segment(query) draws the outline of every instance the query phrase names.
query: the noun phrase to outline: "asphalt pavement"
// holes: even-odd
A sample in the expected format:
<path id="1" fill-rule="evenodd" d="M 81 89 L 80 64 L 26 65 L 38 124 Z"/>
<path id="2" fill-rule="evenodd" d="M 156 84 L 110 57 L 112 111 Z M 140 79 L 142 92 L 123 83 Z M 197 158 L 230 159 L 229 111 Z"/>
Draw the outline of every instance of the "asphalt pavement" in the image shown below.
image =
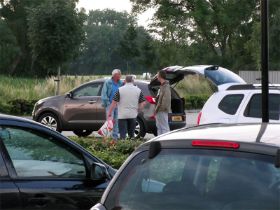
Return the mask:
<path id="1" fill-rule="evenodd" d="M 186 111 L 186 123 L 188 127 L 190 127 L 196 125 L 197 119 L 197 118 L 199 111 L 197 110 L 193 110 L 189 111 Z M 62 134 L 68 137 L 72 136 L 76 136 L 75 135 L 73 132 L 69 131 L 64 131 L 66 132 L 62 132 Z M 152 134 L 148 134 L 145 136 L 145 140 L 146 138 L 147 140 L 152 138 L 155 136 Z M 98 132 L 93 132 L 91 136 L 100 137 L 97 133 Z"/>

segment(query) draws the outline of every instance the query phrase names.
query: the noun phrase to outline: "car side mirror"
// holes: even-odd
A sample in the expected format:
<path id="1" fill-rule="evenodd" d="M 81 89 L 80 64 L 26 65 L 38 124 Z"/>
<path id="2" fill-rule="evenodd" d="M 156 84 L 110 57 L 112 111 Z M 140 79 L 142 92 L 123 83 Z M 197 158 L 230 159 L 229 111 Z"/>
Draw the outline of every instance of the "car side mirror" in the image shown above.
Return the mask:
<path id="1" fill-rule="evenodd" d="M 72 100 L 73 96 L 73 94 L 74 93 L 70 92 L 66 94 L 66 97 L 71 98 Z"/>
<path id="2" fill-rule="evenodd" d="M 90 172 L 90 177 L 92 180 L 96 180 L 97 181 L 110 179 L 109 173 L 106 167 L 102 164 L 98 163 L 93 163 L 95 164 L 92 164 Z"/>

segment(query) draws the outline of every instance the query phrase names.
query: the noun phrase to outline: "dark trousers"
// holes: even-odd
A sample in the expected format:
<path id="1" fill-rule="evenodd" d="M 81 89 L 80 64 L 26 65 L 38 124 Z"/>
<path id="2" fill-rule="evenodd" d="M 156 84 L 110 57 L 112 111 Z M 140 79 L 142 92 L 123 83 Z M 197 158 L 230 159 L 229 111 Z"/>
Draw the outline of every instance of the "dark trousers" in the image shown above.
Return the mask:
<path id="1" fill-rule="evenodd" d="M 136 119 L 134 118 L 132 119 L 119 119 L 118 122 L 119 127 L 120 139 L 126 139 L 126 138 L 127 132 L 130 139 L 134 138 L 134 134 L 136 125 Z"/>

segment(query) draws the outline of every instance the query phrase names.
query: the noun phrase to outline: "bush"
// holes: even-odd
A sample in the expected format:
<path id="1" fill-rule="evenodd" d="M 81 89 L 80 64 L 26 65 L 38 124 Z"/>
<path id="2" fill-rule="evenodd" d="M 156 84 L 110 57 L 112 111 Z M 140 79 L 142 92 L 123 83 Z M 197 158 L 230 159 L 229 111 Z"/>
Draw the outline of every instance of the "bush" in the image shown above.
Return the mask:
<path id="1" fill-rule="evenodd" d="M 186 95 L 185 98 L 185 108 L 188 109 L 201 109 L 204 105 L 205 104 L 209 97 L 209 95 Z"/>
<path id="2" fill-rule="evenodd" d="M 115 168 L 119 168 L 127 158 L 139 145 L 143 143 L 142 141 L 136 140 L 123 140 L 119 141 L 115 144 L 112 143 L 112 140 L 106 140 L 99 138 L 90 137 L 86 138 L 72 137 L 70 139 L 74 141 L 82 146 L 94 155 L 110 165 Z"/>
<path id="3" fill-rule="evenodd" d="M 25 116 L 23 115 L 28 115 L 30 116 L 32 112 L 34 105 L 37 101 L 38 100 L 33 100 L 15 99 L 17 100 L 13 100 L 6 102 L 0 102 L 0 113 L 4 113 L 7 114 Z"/>

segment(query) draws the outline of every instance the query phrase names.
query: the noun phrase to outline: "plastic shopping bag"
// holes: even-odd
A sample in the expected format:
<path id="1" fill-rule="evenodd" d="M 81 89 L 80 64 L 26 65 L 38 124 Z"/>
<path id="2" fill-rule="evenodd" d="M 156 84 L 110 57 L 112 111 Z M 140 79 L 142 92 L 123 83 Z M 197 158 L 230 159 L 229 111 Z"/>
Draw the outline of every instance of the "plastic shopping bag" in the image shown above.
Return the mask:
<path id="1" fill-rule="evenodd" d="M 113 128 L 113 121 L 109 119 L 109 120 L 106 121 L 103 125 L 98 131 L 98 134 L 104 137 L 111 137 L 112 132 Z"/>

